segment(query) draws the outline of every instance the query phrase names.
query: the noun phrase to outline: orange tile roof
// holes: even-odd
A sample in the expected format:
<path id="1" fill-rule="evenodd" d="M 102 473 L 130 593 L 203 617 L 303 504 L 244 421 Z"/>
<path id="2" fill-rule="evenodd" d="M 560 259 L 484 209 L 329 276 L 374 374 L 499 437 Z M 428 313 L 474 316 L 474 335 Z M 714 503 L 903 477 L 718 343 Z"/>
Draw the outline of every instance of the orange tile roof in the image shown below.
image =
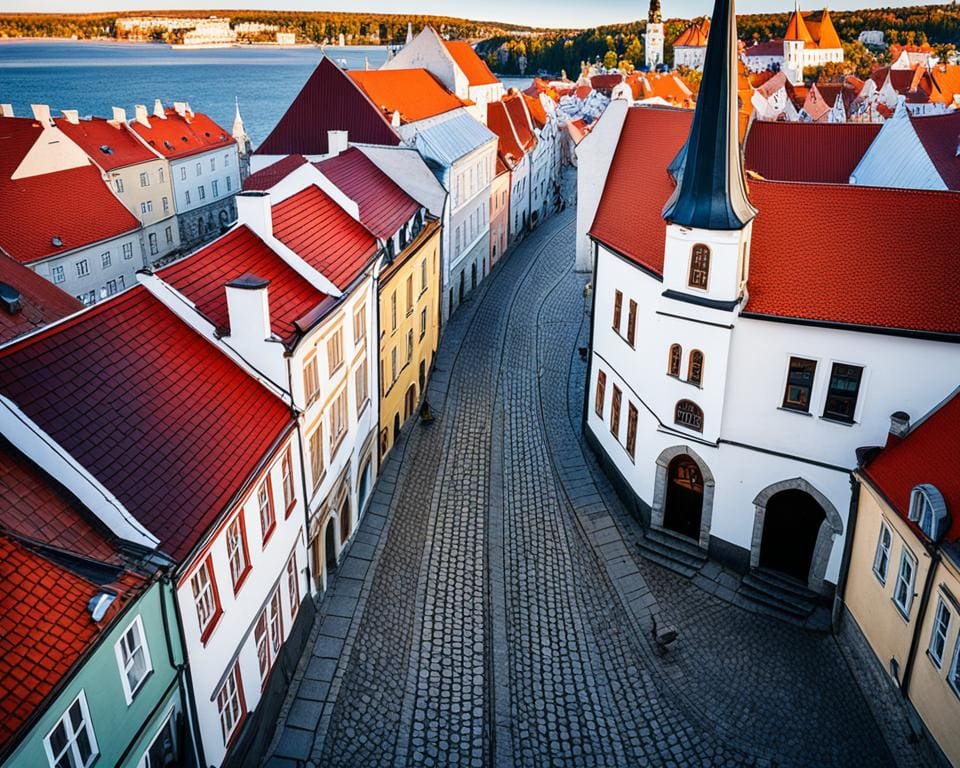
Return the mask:
<path id="1" fill-rule="evenodd" d="M 363 90 L 373 103 L 389 117 L 395 112 L 399 112 L 402 123 L 410 123 L 445 113 L 463 106 L 463 102 L 447 89 L 426 69 L 395 69 L 397 70 L 350 71 L 349 76 Z"/>
<path id="2" fill-rule="evenodd" d="M 542 128 L 546 125 L 547 119 L 547 114 L 545 109 L 539 98 L 530 96 L 525 93 L 523 95 L 530 116 L 538 128 Z"/>
<path id="3" fill-rule="evenodd" d="M 483 60 L 469 43 L 465 41 L 445 41 L 444 45 L 456 63 L 466 76 L 468 81 L 471 86 L 494 84 L 500 82 Z"/>
<path id="4" fill-rule="evenodd" d="M 825 8 L 821 11 L 809 12 L 804 14 L 804 22 L 815 43 L 816 47 L 820 49 L 840 49 L 842 45 L 831 18 L 828 10 Z"/>
<path id="5" fill-rule="evenodd" d="M 674 47 L 706 47 L 710 26 L 709 20 L 704 20 L 700 22 L 695 22 L 686 28 L 674 41 Z"/>
<path id="6" fill-rule="evenodd" d="M 795 11 L 790 17 L 784 37 L 788 41 L 802 41 L 806 44 L 813 45 L 814 41 L 805 23 L 803 14 Z"/>

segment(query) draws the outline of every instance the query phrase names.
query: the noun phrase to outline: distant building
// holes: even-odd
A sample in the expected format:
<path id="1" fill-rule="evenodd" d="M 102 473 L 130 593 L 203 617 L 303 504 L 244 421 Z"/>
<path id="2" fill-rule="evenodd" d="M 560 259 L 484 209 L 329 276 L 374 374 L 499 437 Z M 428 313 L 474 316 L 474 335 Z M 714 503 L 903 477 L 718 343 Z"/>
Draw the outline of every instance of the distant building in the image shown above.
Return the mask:
<path id="1" fill-rule="evenodd" d="M 885 47 L 885 40 L 883 30 L 864 30 L 859 33 L 858 37 L 858 41 L 867 46 Z"/>
<path id="2" fill-rule="evenodd" d="M 704 19 L 689 26 L 677 37 L 673 44 L 674 56 L 674 68 L 684 67 L 699 70 L 703 67 L 711 21 Z"/>

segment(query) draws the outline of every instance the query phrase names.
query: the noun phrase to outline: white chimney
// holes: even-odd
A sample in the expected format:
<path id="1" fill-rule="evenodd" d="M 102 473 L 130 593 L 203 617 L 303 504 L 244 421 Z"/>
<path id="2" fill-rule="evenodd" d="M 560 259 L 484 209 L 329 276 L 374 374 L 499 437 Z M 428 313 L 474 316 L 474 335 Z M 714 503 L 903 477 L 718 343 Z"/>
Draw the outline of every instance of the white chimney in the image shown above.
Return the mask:
<path id="1" fill-rule="evenodd" d="M 147 109 L 145 105 L 137 104 L 139 105 L 135 105 L 135 121 L 140 124 L 148 128 L 152 128 L 149 121 Z"/>
<path id="2" fill-rule="evenodd" d="M 79 114 L 78 110 L 72 109 L 67 110 L 61 110 L 63 117 L 70 123 L 75 125 L 79 123 Z"/>
<path id="3" fill-rule="evenodd" d="M 225 288 L 226 292 L 229 328 L 228 335 L 234 348 L 248 359 L 256 360 L 262 354 L 263 342 L 271 337 L 268 292 L 269 280 L 248 273 L 226 284 Z"/>
<path id="4" fill-rule="evenodd" d="M 261 238 L 267 240 L 273 237 L 271 200 L 269 192 L 257 191 L 239 192 L 235 197 L 238 219 L 238 223 L 246 226 Z"/>
<path id="5" fill-rule="evenodd" d="M 401 121 L 400 117 L 399 112 L 395 110 L 392 116 L 391 123 L 394 128 L 399 129 L 401 125 Z"/>
<path id="6" fill-rule="evenodd" d="M 41 104 L 33 104 L 31 107 L 33 114 L 35 120 L 46 125 L 51 125 L 52 123 L 51 113 L 49 105 Z"/>
<path id="7" fill-rule="evenodd" d="M 154 116 L 160 119 L 166 119 L 166 114 L 161 99 L 155 99 L 153 111 Z"/>
<path id="8" fill-rule="evenodd" d="M 186 117 L 185 113 L 186 113 L 187 106 L 186 102 L 182 102 L 174 101 L 174 110 L 180 117 L 184 118 Z"/>
<path id="9" fill-rule="evenodd" d="M 14 111 L 12 105 L 8 103 L 0 104 L 0 116 L 5 117 L 14 117 Z"/>
<path id="10" fill-rule="evenodd" d="M 328 153 L 332 156 L 338 155 L 348 148 L 348 131 L 344 130 L 328 130 Z"/>
<path id="11" fill-rule="evenodd" d="M 112 107 L 112 121 L 119 126 L 126 123 L 127 119 L 126 111 L 124 108 L 116 107 Z"/>

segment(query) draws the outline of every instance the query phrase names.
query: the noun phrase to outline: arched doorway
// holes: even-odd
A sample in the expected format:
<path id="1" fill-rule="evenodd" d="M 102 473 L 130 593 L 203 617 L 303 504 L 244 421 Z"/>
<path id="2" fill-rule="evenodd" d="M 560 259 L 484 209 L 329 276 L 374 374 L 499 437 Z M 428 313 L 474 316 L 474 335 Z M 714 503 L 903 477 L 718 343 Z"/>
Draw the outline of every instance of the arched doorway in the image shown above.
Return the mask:
<path id="1" fill-rule="evenodd" d="M 704 493 L 704 479 L 699 467 L 694 459 L 684 453 L 670 460 L 667 470 L 667 484 L 664 510 L 663 527 L 699 541 L 701 528 Z"/>
<path id="2" fill-rule="evenodd" d="M 808 580 L 815 547 L 820 528 L 826 517 L 824 510 L 810 494 L 798 489 L 786 489 L 775 494 L 767 501 L 759 557 L 759 566 L 794 577 L 806 584 Z"/>
<path id="3" fill-rule="evenodd" d="M 324 535 L 325 555 L 324 560 L 326 585 L 329 586 L 332 578 L 336 571 L 337 563 L 336 528 L 334 519 L 329 519 L 326 525 Z"/>
<path id="4" fill-rule="evenodd" d="M 664 449 L 657 458 L 653 503 L 651 507 L 650 525 L 655 528 L 676 530 L 683 527 L 702 550 L 706 551 L 709 545 L 715 487 L 714 477 L 707 463 L 688 445 L 678 445 Z M 691 503 L 687 516 L 689 520 L 685 526 L 677 525 L 678 503 L 682 504 L 685 500 Z M 697 507 L 692 503 L 699 501 L 699 526 L 694 532 L 693 523 L 697 518 Z M 670 526 L 667 520 L 668 494 L 671 508 Z M 681 481 L 681 468 L 685 473 L 682 482 L 671 483 L 671 479 Z M 696 475 L 689 466 L 689 462 L 694 464 Z M 678 515 L 682 521 L 684 515 Z"/>
<path id="5" fill-rule="evenodd" d="M 411 384 L 406 391 L 404 401 L 404 421 L 406 421 L 414 412 L 416 404 L 416 384 Z"/>
<path id="6" fill-rule="evenodd" d="M 398 411 L 394 416 L 393 429 L 393 442 L 395 443 L 399 440 L 401 426 L 400 415 Z"/>
<path id="7" fill-rule="evenodd" d="M 361 470 L 358 491 L 358 513 L 361 515 L 365 506 L 369 490 L 371 470 L 371 461 L 368 459 Z"/>
<path id="8" fill-rule="evenodd" d="M 348 540 L 352 531 L 350 503 L 349 495 L 346 495 L 342 503 L 339 514 L 340 528 L 340 539 L 341 547 Z"/>

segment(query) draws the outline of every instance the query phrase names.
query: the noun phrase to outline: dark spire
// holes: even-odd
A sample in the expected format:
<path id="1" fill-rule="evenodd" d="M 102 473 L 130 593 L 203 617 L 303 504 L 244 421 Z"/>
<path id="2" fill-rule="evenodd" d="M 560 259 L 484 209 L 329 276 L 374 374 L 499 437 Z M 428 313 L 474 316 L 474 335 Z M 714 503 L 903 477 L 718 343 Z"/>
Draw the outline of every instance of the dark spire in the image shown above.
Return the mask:
<path id="1" fill-rule="evenodd" d="M 648 23 L 661 23 L 661 13 L 660 0 L 650 0 L 648 15 Z"/>
<path id="2" fill-rule="evenodd" d="M 756 213 L 747 196 L 739 147 L 738 120 L 737 35 L 733 0 L 715 0 L 714 9 L 695 114 L 688 139 L 668 169 L 677 181 L 677 186 L 664 208 L 662 215 L 668 222 L 692 228 L 727 230 L 741 229 L 752 220 Z"/>

